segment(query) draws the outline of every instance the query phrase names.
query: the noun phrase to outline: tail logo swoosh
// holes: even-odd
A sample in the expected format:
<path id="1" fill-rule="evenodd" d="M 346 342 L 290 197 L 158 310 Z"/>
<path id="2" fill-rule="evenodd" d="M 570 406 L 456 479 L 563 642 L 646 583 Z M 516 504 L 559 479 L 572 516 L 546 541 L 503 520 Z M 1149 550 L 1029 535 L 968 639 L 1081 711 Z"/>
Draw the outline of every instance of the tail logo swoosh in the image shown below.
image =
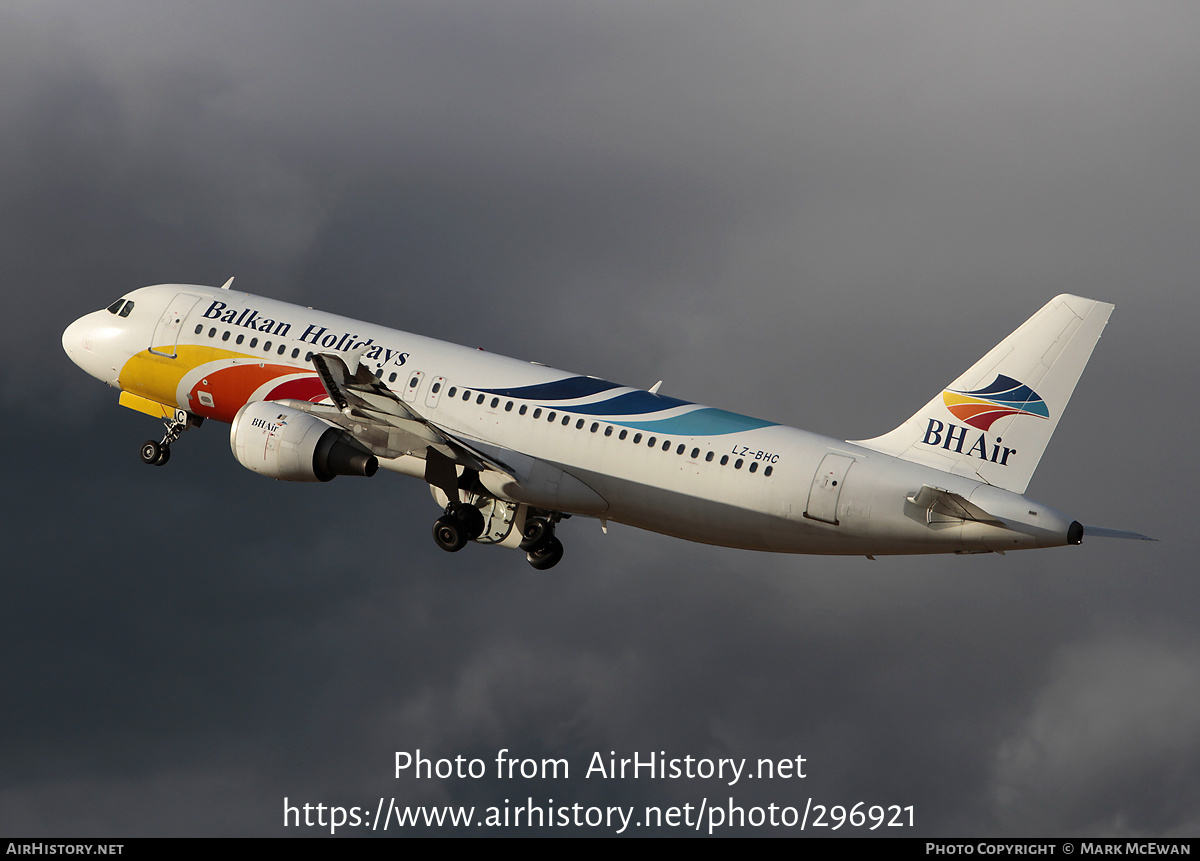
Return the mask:
<path id="1" fill-rule="evenodd" d="M 943 401 L 950 412 L 963 423 L 987 432 L 995 421 L 1010 415 L 1026 415 L 1049 420 L 1049 410 L 1044 400 L 1028 386 L 1008 376 L 1000 374 L 989 385 L 972 391 L 945 390 L 942 395 Z"/>

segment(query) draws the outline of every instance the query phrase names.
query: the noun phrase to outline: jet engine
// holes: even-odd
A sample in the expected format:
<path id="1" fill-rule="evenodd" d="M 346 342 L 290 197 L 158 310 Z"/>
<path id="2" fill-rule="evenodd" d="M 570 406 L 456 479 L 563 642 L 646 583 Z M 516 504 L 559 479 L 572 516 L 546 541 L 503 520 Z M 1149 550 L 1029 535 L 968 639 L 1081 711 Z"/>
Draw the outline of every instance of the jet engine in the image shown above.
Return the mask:
<path id="1" fill-rule="evenodd" d="M 230 433 L 231 448 L 237 461 L 249 469 L 272 478 L 293 481 L 328 481 L 338 475 L 373 476 L 379 467 L 377 458 L 361 447 L 348 432 L 329 423 L 283 404 L 269 401 L 248 403 L 240 409 L 233 421 Z"/>

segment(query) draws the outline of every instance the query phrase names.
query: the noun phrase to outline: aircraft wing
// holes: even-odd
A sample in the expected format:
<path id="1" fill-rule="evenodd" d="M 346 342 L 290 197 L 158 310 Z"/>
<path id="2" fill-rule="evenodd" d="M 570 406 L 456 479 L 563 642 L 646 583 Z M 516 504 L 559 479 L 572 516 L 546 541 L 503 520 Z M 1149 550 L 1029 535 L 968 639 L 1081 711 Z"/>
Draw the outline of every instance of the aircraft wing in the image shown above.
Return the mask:
<path id="1" fill-rule="evenodd" d="M 321 415 L 344 428 L 379 455 L 389 458 L 411 453 L 425 459 L 425 481 L 443 490 L 451 500 L 457 499 L 459 478 L 455 466 L 477 471 L 482 486 L 507 498 L 547 508 L 583 514 L 598 514 L 608 509 L 608 502 L 576 477 L 546 461 L 447 429 L 422 416 L 387 387 L 352 353 L 349 364 L 341 355 L 320 352 L 311 359 L 335 407 L 308 408 L 315 415 Z M 373 440 L 387 440 L 384 446 L 373 445 Z"/>
<path id="2" fill-rule="evenodd" d="M 493 470 L 515 480 L 517 472 L 507 461 L 517 454 L 492 446 L 484 446 L 448 431 L 423 417 L 383 384 L 380 378 L 356 357 L 351 356 L 354 371 L 341 355 L 330 353 L 316 353 L 311 360 L 332 402 L 350 423 L 366 422 L 375 430 L 375 434 L 348 426 L 345 420 L 337 422 L 371 446 L 371 436 L 378 436 L 380 430 L 398 430 L 400 439 L 416 445 L 407 446 L 408 451 L 426 447 L 434 449 L 453 463 L 480 471 Z M 388 432 L 389 442 L 399 436 Z M 390 445 L 383 448 L 394 450 Z M 392 456 L 405 452 L 397 451 Z"/>

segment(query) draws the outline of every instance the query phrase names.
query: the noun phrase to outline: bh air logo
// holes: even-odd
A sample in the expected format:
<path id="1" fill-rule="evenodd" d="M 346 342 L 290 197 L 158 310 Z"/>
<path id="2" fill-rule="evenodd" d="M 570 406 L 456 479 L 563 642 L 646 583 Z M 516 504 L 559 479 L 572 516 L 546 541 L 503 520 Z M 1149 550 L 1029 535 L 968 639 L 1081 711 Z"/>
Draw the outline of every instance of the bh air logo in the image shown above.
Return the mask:
<path id="1" fill-rule="evenodd" d="M 1001 445 L 1003 439 L 998 437 L 989 445 L 986 433 L 995 421 L 1008 416 L 1020 415 L 1049 420 L 1049 410 L 1043 399 L 1028 386 L 1005 375 L 997 375 L 990 385 L 968 392 L 945 390 L 941 396 L 948 411 L 967 426 L 930 419 L 922 443 L 1005 466 L 1016 450 Z M 982 432 L 965 452 L 968 430 L 967 425 Z"/>
<path id="2" fill-rule="evenodd" d="M 279 431 L 288 425 L 287 415 L 282 413 L 278 415 L 273 423 L 267 420 L 256 418 L 252 420 L 251 426 L 266 431 L 268 436 L 273 436 Z"/>

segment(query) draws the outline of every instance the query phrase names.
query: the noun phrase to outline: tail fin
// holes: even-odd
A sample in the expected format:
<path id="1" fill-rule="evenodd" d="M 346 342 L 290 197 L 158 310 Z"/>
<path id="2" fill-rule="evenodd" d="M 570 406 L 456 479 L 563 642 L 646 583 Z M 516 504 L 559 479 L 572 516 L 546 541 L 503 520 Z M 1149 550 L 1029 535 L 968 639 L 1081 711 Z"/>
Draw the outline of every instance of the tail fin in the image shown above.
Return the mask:
<path id="1" fill-rule="evenodd" d="M 1106 303 L 1065 294 L 1058 295 L 903 424 L 888 434 L 856 444 L 890 455 L 982 481 L 1023 495 L 1114 306 Z"/>

